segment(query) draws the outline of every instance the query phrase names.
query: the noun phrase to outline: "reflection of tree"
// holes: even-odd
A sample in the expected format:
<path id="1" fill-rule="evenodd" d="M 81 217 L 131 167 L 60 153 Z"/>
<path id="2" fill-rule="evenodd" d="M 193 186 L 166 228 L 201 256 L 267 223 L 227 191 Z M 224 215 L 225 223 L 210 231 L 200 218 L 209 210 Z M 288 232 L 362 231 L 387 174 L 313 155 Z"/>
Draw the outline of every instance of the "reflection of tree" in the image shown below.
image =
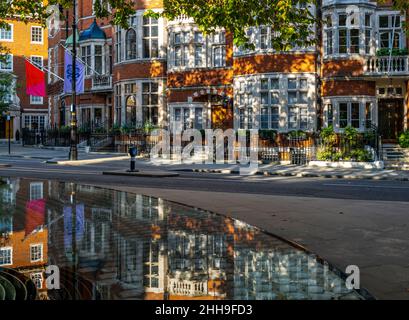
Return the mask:
<path id="1" fill-rule="evenodd" d="M 0 182 L 0 236 L 4 236 L 12 231 L 13 225 L 13 217 L 15 210 L 15 199 L 14 194 L 13 185 L 9 179 L 1 179 Z"/>

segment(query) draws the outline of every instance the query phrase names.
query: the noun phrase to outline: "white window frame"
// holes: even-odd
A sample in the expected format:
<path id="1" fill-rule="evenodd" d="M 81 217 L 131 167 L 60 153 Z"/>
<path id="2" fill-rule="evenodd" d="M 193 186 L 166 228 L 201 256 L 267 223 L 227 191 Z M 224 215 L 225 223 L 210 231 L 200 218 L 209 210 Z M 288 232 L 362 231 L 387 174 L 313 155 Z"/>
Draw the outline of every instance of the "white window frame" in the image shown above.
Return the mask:
<path id="1" fill-rule="evenodd" d="M 359 103 L 359 128 L 355 128 L 360 132 L 364 132 L 366 128 L 366 124 L 367 120 L 370 120 L 372 125 L 377 125 L 377 98 L 369 96 L 359 96 L 357 97 L 328 97 L 323 100 L 324 110 L 324 126 L 328 127 L 329 123 L 328 119 L 329 115 L 328 105 L 332 105 L 333 111 L 333 119 L 332 124 L 335 132 L 344 132 L 344 128 L 340 128 L 340 104 L 347 103 L 347 126 L 351 126 L 351 116 L 352 118 L 351 109 L 351 103 Z M 366 119 L 366 106 L 367 103 L 371 103 L 370 110 L 371 115 L 370 119 Z"/>
<path id="2" fill-rule="evenodd" d="M 357 6 L 358 10 L 355 14 L 355 18 L 358 20 L 353 24 L 351 24 L 351 16 L 345 9 L 334 9 L 324 10 L 323 17 L 331 17 L 332 22 L 331 26 L 326 25 L 324 20 L 323 32 L 324 54 L 324 58 L 335 57 L 364 56 L 369 56 L 374 55 L 376 45 L 375 33 L 377 30 L 377 22 L 374 20 L 378 17 L 375 11 L 363 6 Z M 355 29 L 359 31 L 358 40 L 358 48 L 357 52 L 351 52 L 351 30 Z M 346 31 L 346 52 L 340 53 L 340 46 L 339 37 L 341 29 Z M 332 53 L 328 52 L 328 32 L 332 32 Z M 340 26 L 340 15 L 346 15 L 346 26 Z M 366 26 L 366 15 L 370 15 L 370 26 Z M 367 35 L 369 32 L 369 41 L 367 41 Z"/>
<path id="3" fill-rule="evenodd" d="M 300 130 L 307 131 L 310 129 L 310 114 L 308 108 L 310 102 L 310 98 L 308 95 L 308 89 L 311 84 L 309 81 L 308 77 L 300 76 L 294 77 L 290 75 L 287 79 L 287 103 L 288 107 L 287 112 L 287 125 L 288 131 Z M 297 124 L 295 128 L 290 128 L 290 108 L 296 108 L 296 120 Z M 307 122 L 305 127 L 301 127 L 302 121 L 302 110 L 306 108 L 307 114 Z M 289 92 L 296 93 L 296 102 L 290 104 L 289 97 Z M 289 88 L 288 84 L 290 80 L 296 80 L 296 88 Z M 306 94 L 306 101 L 300 101 L 301 94 Z M 304 88 L 301 87 L 301 81 L 306 81 L 306 87 Z"/>
<path id="4" fill-rule="evenodd" d="M 394 15 L 396 15 L 400 17 L 400 26 L 395 28 L 395 34 L 399 34 L 399 48 L 397 49 L 402 49 L 406 48 L 406 43 L 403 30 L 402 24 L 405 20 L 405 18 L 397 11 L 381 11 L 376 13 L 376 23 L 378 34 L 377 40 L 378 42 L 377 49 L 382 49 L 381 44 L 381 34 L 384 32 L 392 32 L 393 28 Z M 379 21 L 381 16 L 387 16 L 388 18 L 388 28 L 381 28 L 380 25 Z M 389 45 L 390 43 L 390 38 L 389 40 Z M 393 39 L 392 41 L 392 46 L 393 44 Z"/>
<path id="5" fill-rule="evenodd" d="M 42 289 L 43 287 L 44 278 L 42 272 L 35 272 L 30 274 L 30 278 L 34 283 L 37 289 Z M 42 285 L 38 286 L 37 280 L 41 280 L 40 281 L 39 283 Z"/>
<path id="6" fill-rule="evenodd" d="M 10 251 L 10 263 L 4 263 L 0 264 L 0 266 L 8 266 L 13 265 L 13 247 L 9 246 L 10 247 L 0 247 L 0 251 Z"/>
<path id="7" fill-rule="evenodd" d="M 44 250 L 43 252 L 44 247 L 43 243 L 37 243 L 35 244 L 30 244 L 30 262 L 32 263 L 39 262 L 43 261 L 44 257 Z M 33 252 L 34 248 L 36 250 L 40 249 L 39 250 L 38 252 L 35 252 L 36 256 L 34 257 L 33 256 Z M 40 256 L 37 257 L 37 254 L 38 255 Z"/>
<path id="8" fill-rule="evenodd" d="M 147 24 L 145 24 L 143 20 L 145 16 L 142 16 L 142 20 L 141 22 L 142 26 L 141 31 L 142 29 L 142 58 L 145 59 L 156 59 L 160 57 L 160 43 L 159 39 L 160 27 L 160 23 L 159 19 L 155 19 L 157 23 L 152 23 L 153 18 L 149 17 L 145 17 L 149 20 Z M 157 55 L 155 56 L 152 55 L 152 41 L 153 41 L 156 40 L 157 42 Z M 149 53 L 148 55 L 146 54 L 144 45 L 145 41 L 149 41 Z M 149 36 L 144 36 L 143 31 L 145 27 L 149 28 Z M 152 36 L 152 30 L 153 26 L 157 28 L 157 34 L 156 36 Z"/>
<path id="9" fill-rule="evenodd" d="M 42 182 L 30 182 L 30 201 L 42 199 L 44 198 L 44 183 Z M 33 193 L 34 187 L 36 187 L 40 186 L 40 192 L 41 196 L 39 197 L 35 197 L 33 196 L 34 192 Z"/>
<path id="10" fill-rule="evenodd" d="M 202 109 L 201 124 L 201 130 L 206 128 L 205 118 L 205 114 L 206 110 L 205 106 L 201 103 L 186 104 L 182 103 L 183 104 L 173 104 L 170 106 L 171 114 L 171 127 L 178 130 L 183 130 L 193 128 L 195 128 L 196 122 L 196 109 Z M 176 121 L 176 109 L 180 109 L 180 117 L 181 117 L 180 121 Z M 189 110 L 189 117 L 185 119 L 185 111 Z"/>
<path id="11" fill-rule="evenodd" d="M 44 42 L 44 28 L 40 26 L 31 26 L 30 41 L 33 44 L 43 44 Z M 33 40 L 33 30 L 35 29 L 41 29 L 41 41 L 39 41 Z"/>
<path id="12" fill-rule="evenodd" d="M 8 69 L 2 68 L 3 62 L 0 63 L 0 71 L 11 72 L 13 72 L 14 68 L 14 58 L 13 54 L 1 54 L 2 56 L 6 56 L 10 57 L 10 62 L 11 68 Z"/>
<path id="13" fill-rule="evenodd" d="M 43 97 L 41 96 L 34 96 L 30 95 L 30 104 L 33 105 L 40 105 L 44 104 L 43 99 Z"/>
<path id="14" fill-rule="evenodd" d="M 0 40 L 2 42 L 13 42 L 14 40 L 14 24 L 10 23 L 9 22 L 10 30 L 8 30 L 0 28 Z M 3 33 L 5 34 L 6 32 L 11 34 L 11 38 L 10 39 L 6 38 L 3 38 L 1 35 Z"/>
<path id="15" fill-rule="evenodd" d="M 260 80 L 260 118 L 259 129 L 264 130 L 280 130 L 280 116 L 282 101 L 282 92 L 281 77 L 277 76 L 270 76 L 266 77 L 262 77 Z M 278 127 L 273 129 L 272 123 L 273 111 L 272 113 L 273 108 L 278 108 L 278 116 L 279 114 Z M 263 93 L 267 95 L 267 100 L 268 100 L 267 104 L 263 104 L 261 96 Z M 272 98 L 272 94 L 278 95 L 278 103 L 273 103 Z M 262 118 L 263 116 L 267 116 L 267 127 L 263 127 L 263 123 Z M 273 88 L 271 84 L 272 84 L 272 80 L 278 81 L 278 88 Z M 263 89 L 261 83 L 266 80 L 267 82 L 267 89 Z M 262 114 L 263 109 L 267 109 L 267 114 L 265 115 Z"/>

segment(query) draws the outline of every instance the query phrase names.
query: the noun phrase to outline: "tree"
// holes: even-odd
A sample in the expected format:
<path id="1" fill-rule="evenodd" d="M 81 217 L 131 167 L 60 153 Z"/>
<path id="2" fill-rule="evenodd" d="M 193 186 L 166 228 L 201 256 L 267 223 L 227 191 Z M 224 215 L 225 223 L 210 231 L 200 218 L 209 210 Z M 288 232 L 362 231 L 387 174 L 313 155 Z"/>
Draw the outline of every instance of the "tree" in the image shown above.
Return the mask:
<path id="1" fill-rule="evenodd" d="M 12 101 L 10 101 L 10 95 L 12 95 L 15 93 L 14 84 L 14 79 L 12 74 L 11 73 L 1 72 L 0 75 L 0 116 L 5 112 L 7 112 L 10 108 L 12 104 Z"/>
<path id="2" fill-rule="evenodd" d="M 172 20 L 181 15 L 186 15 L 192 18 L 201 30 L 205 33 L 210 33 L 219 27 L 223 27 L 227 31 L 233 34 L 234 44 L 238 46 L 252 47 L 246 32 L 248 27 L 265 25 L 272 26 L 275 35 L 271 42 L 275 49 L 282 50 L 294 46 L 308 46 L 315 42 L 313 26 L 316 18 L 310 13 L 310 6 L 316 4 L 317 0 L 163 0 L 163 10 L 159 13 L 150 10 L 147 14 L 154 17 L 162 17 Z M 5 18 L 19 15 L 20 20 L 27 21 L 34 18 L 44 23 L 50 14 L 40 1 L 26 0 L 13 0 L 12 7 L 8 1 L 3 0 L 0 4 L 0 27 L 4 26 Z M 110 19 L 112 24 L 127 28 L 129 17 L 135 13 L 134 0 L 94 0 L 94 7 L 97 17 Z M 73 0 L 49 0 L 48 5 L 57 5 L 63 8 L 70 8 Z M 396 9 L 404 11 L 409 10 L 409 0 L 393 0 Z M 389 0 L 378 0 L 385 3 Z"/>

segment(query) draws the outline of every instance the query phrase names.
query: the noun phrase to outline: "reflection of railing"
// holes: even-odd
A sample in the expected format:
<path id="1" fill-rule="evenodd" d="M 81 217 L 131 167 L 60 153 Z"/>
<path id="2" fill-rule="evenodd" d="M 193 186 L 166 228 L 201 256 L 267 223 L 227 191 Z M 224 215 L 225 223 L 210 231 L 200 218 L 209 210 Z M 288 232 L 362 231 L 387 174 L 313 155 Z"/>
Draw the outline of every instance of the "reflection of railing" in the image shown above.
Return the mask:
<path id="1" fill-rule="evenodd" d="M 393 57 L 385 56 L 379 57 L 373 57 L 368 59 L 366 63 L 365 70 L 365 74 L 383 74 L 400 75 L 409 73 L 409 56 L 391 56 Z"/>
<path id="2" fill-rule="evenodd" d="M 187 280 L 169 279 L 169 290 L 170 294 L 188 296 L 202 296 L 207 294 L 207 282 L 205 281 L 191 281 Z"/>
<path id="3" fill-rule="evenodd" d="M 111 89 L 112 87 L 112 76 L 108 75 L 94 75 L 92 78 L 92 89 L 97 89 L 95 90 L 104 89 Z"/>

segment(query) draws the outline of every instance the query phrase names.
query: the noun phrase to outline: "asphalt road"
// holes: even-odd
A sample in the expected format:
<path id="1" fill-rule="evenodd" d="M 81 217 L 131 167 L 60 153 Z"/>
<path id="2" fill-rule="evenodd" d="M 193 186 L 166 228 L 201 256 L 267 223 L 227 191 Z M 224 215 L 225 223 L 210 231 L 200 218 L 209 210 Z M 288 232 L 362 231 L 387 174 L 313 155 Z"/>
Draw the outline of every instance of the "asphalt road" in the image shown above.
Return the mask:
<path id="1" fill-rule="evenodd" d="M 273 195 L 344 199 L 391 201 L 409 201 L 409 182 L 399 181 L 357 180 L 319 178 L 308 178 L 267 176 L 246 176 L 212 173 L 198 173 L 180 172 L 180 177 L 163 178 L 141 177 L 108 176 L 102 175 L 103 171 L 127 168 L 129 162 L 123 161 L 90 165 L 72 166 L 66 166 L 47 164 L 38 159 L 12 159 L 0 158 L 0 163 L 8 163 L 13 165 L 9 168 L 0 168 L 0 176 L 22 177 L 40 179 L 55 179 L 80 183 L 153 188 L 187 190 Z M 152 166 L 138 162 L 138 165 L 152 170 Z"/>
<path id="2" fill-rule="evenodd" d="M 357 180 L 268 176 L 242 176 L 225 174 L 180 172 L 180 177 L 164 178 L 101 175 L 103 171 L 124 169 L 129 165 L 128 161 L 120 161 L 90 165 L 74 166 L 66 166 L 46 164 L 39 159 L 9 159 L 0 156 L 0 163 L 9 163 L 13 166 L 9 168 L 0 168 L 0 176 L 7 176 L 37 179 L 54 179 L 94 185 L 102 185 L 137 193 L 143 193 L 228 215 L 287 239 L 297 242 L 344 271 L 347 265 L 358 265 L 361 271 L 361 285 L 380 299 L 409 299 L 409 231 L 407 202 L 409 201 L 409 182 L 395 181 Z M 140 169 L 158 170 L 144 162 L 137 162 Z"/>

